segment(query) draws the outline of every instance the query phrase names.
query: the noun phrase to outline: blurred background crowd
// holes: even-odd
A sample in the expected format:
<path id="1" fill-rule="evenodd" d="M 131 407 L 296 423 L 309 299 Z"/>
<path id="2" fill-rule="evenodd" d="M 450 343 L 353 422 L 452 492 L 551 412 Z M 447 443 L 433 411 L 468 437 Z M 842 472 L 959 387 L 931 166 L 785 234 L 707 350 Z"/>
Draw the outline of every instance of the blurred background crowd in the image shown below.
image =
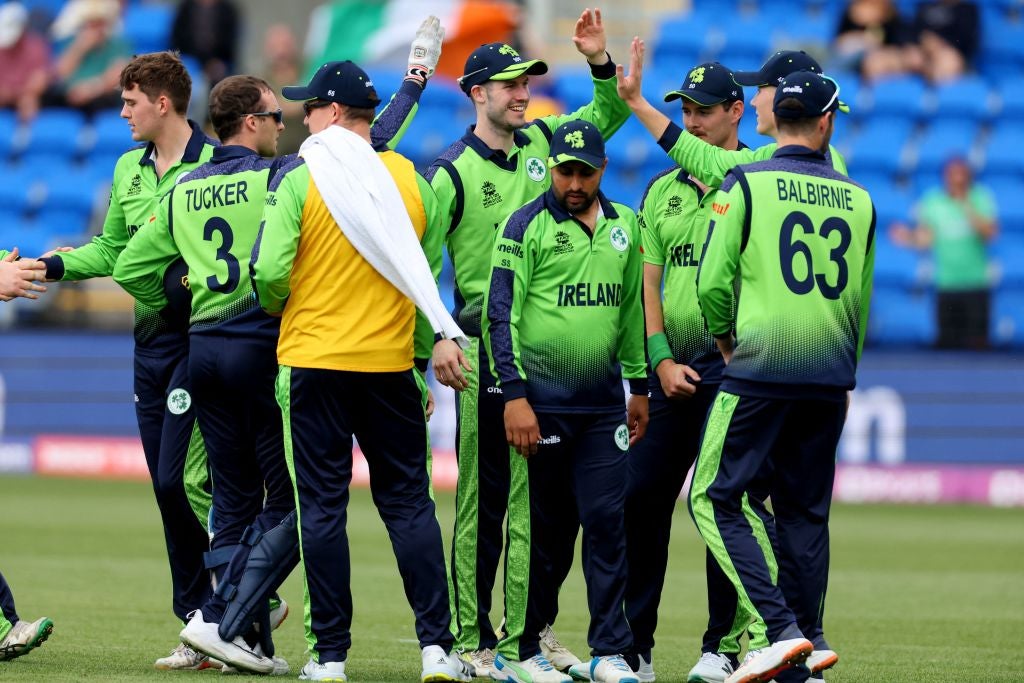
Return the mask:
<path id="1" fill-rule="evenodd" d="M 1024 348 L 1024 73 L 1024 2 L 1018 0 L 957 1 L 827 0 L 634 0 L 602 7 L 613 59 L 626 63 L 628 38 L 640 34 L 650 50 L 643 88 L 652 102 L 679 86 L 689 68 L 716 59 L 734 70 L 756 69 L 776 49 L 803 49 L 814 55 L 838 81 L 851 113 L 838 121 L 833 142 L 847 158 L 851 176 L 872 191 L 879 213 L 876 285 L 868 343 L 886 347 Z M 502 40 L 553 65 L 551 73 L 532 82 L 531 116 L 575 109 L 591 99 L 591 80 L 568 37 L 582 7 L 576 0 L 291 0 L 287 2 L 224 0 L 25 0 L 0 4 L 0 248 L 18 247 L 31 256 L 60 245 L 78 245 L 100 230 L 113 163 L 133 143 L 119 113 L 118 73 L 131 54 L 170 48 L 181 51 L 195 82 L 190 117 L 204 121 L 208 88 L 229 73 L 253 73 L 276 87 L 304 81 L 319 64 L 330 59 L 352 59 L 368 70 L 385 99 L 400 84 L 409 43 L 420 21 L 429 14 L 440 16 L 447 32 L 441 64 L 399 149 L 423 170 L 470 125 L 473 107 L 454 84 L 468 53 L 481 43 Z M 125 328 L 130 318 L 130 300 L 107 280 L 56 286 L 39 302 L 20 301 L 0 307 L 0 325 Z M 602 188 L 609 196 L 637 207 L 649 179 L 672 163 L 633 119 L 609 142 L 609 169 Z M 294 152 L 306 135 L 300 105 L 284 103 L 286 127 L 279 152 Z M 771 141 L 755 133 L 753 111 L 741 123 L 741 140 L 755 148 Z M 442 291 L 451 301 L 451 282 L 446 273 Z M 680 122 L 678 102 L 664 110 Z"/>

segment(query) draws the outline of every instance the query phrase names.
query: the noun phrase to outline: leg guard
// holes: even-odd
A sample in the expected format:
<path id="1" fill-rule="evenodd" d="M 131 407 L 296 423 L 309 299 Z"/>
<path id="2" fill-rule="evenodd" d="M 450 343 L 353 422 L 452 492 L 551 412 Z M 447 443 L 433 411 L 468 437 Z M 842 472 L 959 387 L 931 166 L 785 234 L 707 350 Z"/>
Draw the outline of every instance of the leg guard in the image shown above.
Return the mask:
<path id="1" fill-rule="evenodd" d="M 292 511 L 276 526 L 266 531 L 253 527 L 248 527 L 241 540 L 242 548 L 248 548 L 247 557 L 241 558 L 239 552 L 233 560 L 229 578 L 218 586 L 217 593 L 227 604 L 223 617 L 219 625 L 219 634 L 222 639 L 229 641 L 249 631 L 255 623 L 262 622 L 260 632 L 266 656 L 272 656 L 273 647 L 270 641 L 270 632 L 268 616 L 268 599 L 298 563 L 299 549 L 296 512 Z M 234 564 L 241 561 L 237 572 Z"/>

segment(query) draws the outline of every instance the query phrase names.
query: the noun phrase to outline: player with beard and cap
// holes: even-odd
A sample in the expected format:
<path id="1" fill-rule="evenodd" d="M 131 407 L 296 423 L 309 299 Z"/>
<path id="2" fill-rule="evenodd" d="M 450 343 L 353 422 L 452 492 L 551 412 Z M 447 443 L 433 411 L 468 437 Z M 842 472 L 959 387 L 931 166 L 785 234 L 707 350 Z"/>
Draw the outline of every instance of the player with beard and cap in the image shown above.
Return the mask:
<path id="1" fill-rule="evenodd" d="M 642 438 L 647 424 L 647 391 L 639 231 L 633 211 L 600 193 L 600 182 L 607 163 L 602 136 L 595 125 L 582 119 L 560 125 L 553 133 L 549 163 L 553 183 L 548 191 L 513 213 L 500 228 L 492 252 L 490 283 L 485 298 L 484 338 L 505 405 L 504 425 L 510 456 L 525 467 L 528 500 L 522 508 L 510 512 L 527 535 L 528 548 L 511 548 L 509 561 L 522 563 L 523 579 L 506 582 L 506 599 L 527 606 L 519 624 L 509 625 L 509 635 L 499 643 L 495 666 L 503 680 L 558 682 L 572 679 L 554 670 L 540 651 L 537 635 L 561 584 L 560 568 L 570 564 L 579 524 L 583 524 L 582 555 L 590 616 L 588 636 L 592 660 L 570 668 L 573 675 L 613 683 L 637 683 L 638 679 L 621 656 L 631 648 L 632 636 L 622 605 L 626 578 L 624 514 L 628 448 Z M 629 381 L 630 399 L 624 412 L 623 378 Z"/>
<path id="2" fill-rule="evenodd" d="M 455 270 L 455 318 L 473 342 L 464 358 L 452 341 L 439 341 L 434 350 L 434 370 L 438 381 L 458 391 L 458 421 L 456 445 L 459 469 L 451 572 L 457 646 L 474 665 L 478 676 L 491 674 L 497 638 L 491 624 L 491 595 L 506 535 L 501 527 L 509 510 L 507 575 L 513 583 L 524 580 L 523 557 L 512 549 L 517 543 L 525 544 L 527 536 L 519 523 L 519 510 L 525 506 L 525 466 L 515 458 L 510 462 L 504 428 L 502 396 L 489 369 L 490 361 L 480 340 L 482 303 L 488 283 L 490 255 L 496 227 L 514 211 L 544 193 L 552 182 L 547 164 L 553 131 L 566 121 L 578 119 L 591 122 L 605 139 L 616 133 L 630 113 L 614 89 L 615 66 L 606 52 L 606 38 L 600 10 L 585 10 L 576 24 L 573 42 L 589 63 L 594 86 L 594 101 L 565 116 L 547 116 L 528 122 L 525 112 L 530 100 L 530 76 L 548 72 L 545 62 L 525 57 L 506 44 L 492 43 L 481 46 L 468 57 L 460 84 L 476 109 L 476 124 L 433 163 L 427 174 L 439 201 L 446 234 L 445 243 Z M 541 643 L 545 656 L 561 671 L 581 661 L 558 642 L 549 626 L 555 622 L 557 603 L 553 602 L 543 623 Z M 522 606 L 506 597 L 506 633 L 520 628 Z M 571 566 L 555 569 L 564 578 Z"/>

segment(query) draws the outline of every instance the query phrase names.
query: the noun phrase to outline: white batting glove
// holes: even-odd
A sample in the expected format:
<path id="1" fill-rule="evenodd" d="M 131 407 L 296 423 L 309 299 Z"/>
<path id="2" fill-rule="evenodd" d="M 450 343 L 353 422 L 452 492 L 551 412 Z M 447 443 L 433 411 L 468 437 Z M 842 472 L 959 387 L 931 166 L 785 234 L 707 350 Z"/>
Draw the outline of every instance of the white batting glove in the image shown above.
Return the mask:
<path id="1" fill-rule="evenodd" d="M 440 57 L 445 31 L 437 17 L 431 15 L 421 24 L 411 45 L 408 62 L 408 68 L 405 79 L 415 81 L 424 88 L 427 80 L 433 75 Z"/>

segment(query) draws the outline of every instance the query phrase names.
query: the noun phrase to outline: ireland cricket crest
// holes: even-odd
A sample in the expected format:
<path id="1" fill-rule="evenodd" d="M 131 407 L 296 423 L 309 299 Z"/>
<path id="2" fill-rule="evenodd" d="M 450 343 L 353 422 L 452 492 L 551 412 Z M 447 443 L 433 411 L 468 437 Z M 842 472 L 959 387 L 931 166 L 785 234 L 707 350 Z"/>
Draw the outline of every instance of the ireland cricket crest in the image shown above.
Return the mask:
<path id="1" fill-rule="evenodd" d="M 609 238 L 612 246 L 618 251 L 623 252 L 627 250 L 629 246 L 629 237 L 625 230 L 620 226 L 617 225 L 612 227 Z"/>
<path id="2" fill-rule="evenodd" d="M 167 407 L 170 412 L 175 415 L 179 415 L 183 414 L 189 410 L 191 406 L 191 396 L 187 390 L 180 388 L 175 388 L 169 394 L 167 400 Z"/>
<path id="3" fill-rule="evenodd" d="M 616 446 L 623 452 L 627 451 L 629 447 L 629 435 L 628 430 L 625 424 L 621 424 L 616 429 L 614 433 L 614 438 Z"/>
<path id="4" fill-rule="evenodd" d="M 529 157 L 526 162 L 526 168 L 528 176 L 530 179 L 536 182 L 540 182 L 544 180 L 547 174 L 547 169 L 543 161 L 536 157 Z"/>

